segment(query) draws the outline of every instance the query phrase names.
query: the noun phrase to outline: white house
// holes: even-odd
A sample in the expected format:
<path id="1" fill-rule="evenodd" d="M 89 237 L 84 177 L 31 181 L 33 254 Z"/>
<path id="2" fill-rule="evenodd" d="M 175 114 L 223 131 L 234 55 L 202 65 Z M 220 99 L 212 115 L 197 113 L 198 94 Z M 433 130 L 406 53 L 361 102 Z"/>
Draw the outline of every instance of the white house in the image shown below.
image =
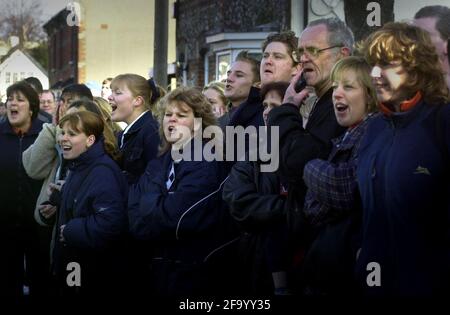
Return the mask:
<path id="1" fill-rule="evenodd" d="M 9 51 L 8 54 L 3 57 L 0 64 L 0 97 L 2 101 L 6 101 L 6 91 L 7 87 L 16 82 L 31 76 L 38 78 L 41 82 L 43 86 L 43 89 L 48 89 L 49 83 L 47 72 L 42 67 L 34 58 L 25 51 L 16 46 Z"/>

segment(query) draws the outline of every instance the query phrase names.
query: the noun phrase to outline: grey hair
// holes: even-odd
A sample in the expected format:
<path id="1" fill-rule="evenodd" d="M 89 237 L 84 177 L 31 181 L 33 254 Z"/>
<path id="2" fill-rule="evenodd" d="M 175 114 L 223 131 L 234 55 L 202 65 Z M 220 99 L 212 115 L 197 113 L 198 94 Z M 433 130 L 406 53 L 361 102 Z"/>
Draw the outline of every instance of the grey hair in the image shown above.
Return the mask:
<path id="1" fill-rule="evenodd" d="M 309 27 L 320 25 L 325 25 L 327 29 L 328 33 L 328 42 L 330 46 L 338 45 L 342 45 L 350 49 L 350 53 L 353 54 L 354 44 L 354 36 L 352 30 L 342 21 L 339 18 L 334 17 L 330 18 L 324 18 L 312 21 L 306 26 Z"/>

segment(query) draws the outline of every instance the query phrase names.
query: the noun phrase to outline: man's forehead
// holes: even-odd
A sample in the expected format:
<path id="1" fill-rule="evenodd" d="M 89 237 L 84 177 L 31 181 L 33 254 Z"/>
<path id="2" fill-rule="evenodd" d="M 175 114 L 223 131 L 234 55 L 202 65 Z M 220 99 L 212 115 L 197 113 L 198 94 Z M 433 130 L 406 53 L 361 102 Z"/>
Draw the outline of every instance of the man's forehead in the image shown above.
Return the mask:
<path id="1" fill-rule="evenodd" d="M 322 44 L 327 45 L 328 43 L 328 32 L 327 27 L 323 24 L 318 24 L 320 25 L 316 25 L 308 27 L 301 33 L 299 40 L 299 47 L 304 47 L 313 46 L 318 47 Z"/>
<path id="2" fill-rule="evenodd" d="M 263 52 L 277 52 L 286 53 L 288 50 L 287 44 L 279 41 L 273 41 L 267 45 L 265 51 Z"/>
<path id="3" fill-rule="evenodd" d="M 46 97 L 53 98 L 53 96 L 52 92 L 48 91 L 44 92 L 42 92 L 41 95 L 41 97 Z"/>
<path id="4" fill-rule="evenodd" d="M 232 72 L 242 72 L 246 74 L 250 74 L 251 72 L 251 66 L 248 62 L 242 61 L 235 61 L 231 66 L 229 71 Z"/>

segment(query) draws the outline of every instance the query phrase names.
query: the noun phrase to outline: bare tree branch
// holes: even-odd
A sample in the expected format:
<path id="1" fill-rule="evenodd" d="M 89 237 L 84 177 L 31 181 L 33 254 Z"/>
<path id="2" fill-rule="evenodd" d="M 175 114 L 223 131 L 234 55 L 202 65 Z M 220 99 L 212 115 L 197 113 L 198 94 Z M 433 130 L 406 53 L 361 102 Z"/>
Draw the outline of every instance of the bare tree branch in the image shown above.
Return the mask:
<path id="1" fill-rule="evenodd" d="M 45 33 L 41 27 L 42 21 L 42 13 L 41 2 L 38 0 L 22 0 L 12 1 L 0 0 L 0 38 L 6 40 L 11 36 L 19 36 L 20 44 L 23 45 L 31 41 L 39 41 L 46 38 Z"/>

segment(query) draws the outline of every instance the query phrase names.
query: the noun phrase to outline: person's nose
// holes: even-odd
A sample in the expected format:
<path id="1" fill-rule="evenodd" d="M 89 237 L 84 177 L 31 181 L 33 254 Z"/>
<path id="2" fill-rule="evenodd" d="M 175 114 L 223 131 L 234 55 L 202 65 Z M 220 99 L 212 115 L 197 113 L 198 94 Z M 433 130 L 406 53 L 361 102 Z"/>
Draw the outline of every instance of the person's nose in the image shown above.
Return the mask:
<path id="1" fill-rule="evenodd" d="M 175 114 L 173 114 L 169 116 L 169 122 L 173 123 L 177 122 L 177 118 Z"/>
<path id="2" fill-rule="evenodd" d="M 68 140 L 68 136 L 66 132 L 65 134 L 60 134 L 60 140 L 61 142 L 66 141 Z"/>
<path id="3" fill-rule="evenodd" d="M 273 62 L 273 58 L 271 54 L 270 54 L 265 58 L 264 59 L 264 64 L 272 64 Z"/>
<path id="4" fill-rule="evenodd" d="M 343 96 L 343 90 L 342 86 L 338 85 L 338 86 L 334 88 L 333 93 L 333 99 L 337 101 L 342 100 Z"/>

